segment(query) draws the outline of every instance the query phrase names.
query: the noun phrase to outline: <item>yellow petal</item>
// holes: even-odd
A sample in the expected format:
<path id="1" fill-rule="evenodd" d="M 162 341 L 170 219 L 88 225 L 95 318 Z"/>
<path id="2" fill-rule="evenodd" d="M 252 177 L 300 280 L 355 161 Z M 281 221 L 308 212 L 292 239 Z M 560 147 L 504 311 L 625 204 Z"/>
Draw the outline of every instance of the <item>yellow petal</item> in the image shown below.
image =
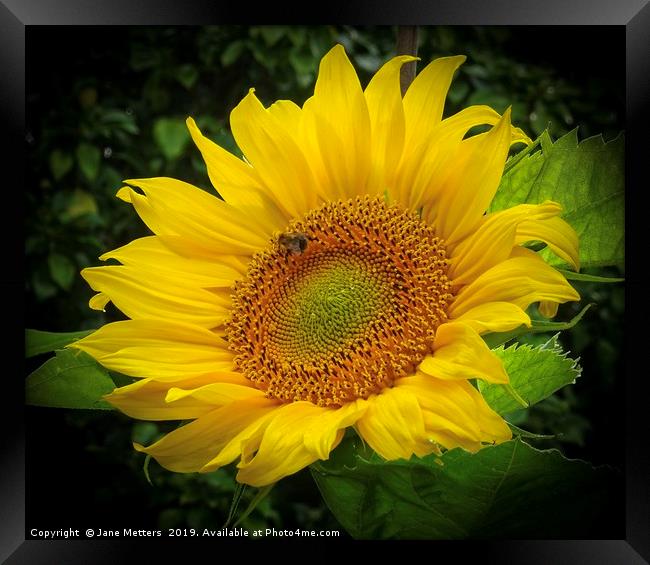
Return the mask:
<path id="1" fill-rule="evenodd" d="M 465 389 L 466 381 L 445 381 L 420 373 L 401 379 L 395 382 L 395 387 L 409 392 L 416 397 L 422 413 L 426 436 L 448 449 L 455 447 L 473 448 L 481 442 L 481 429 L 475 415 L 475 404 Z"/>
<path id="2" fill-rule="evenodd" d="M 124 182 L 142 189 L 144 196 L 127 187 L 118 192 L 118 197 L 132 203 L 143 220 L 154 233 L 159 234 L 180 235 L 192 240 L 199 246 L 221 253 L 248 254 L 259 250 L 267 244 L 270 235 L 266 229 L 253 221 L 244 213 L 200 189 L 178 180 L 169 178 L 154 178 L 150 179 L 132 179 Z"/>
<path id="3" fill-rule="evenodd" d="M 116 197 L 125 202 L 132 204 L 138 214 L 142 220 L 152 232 L 159 235 L 165 233 L 175 233 L 170 226 L 165 223 L 154 210 L 149 200 L 142 195 L 137 193 L 130 187 L 124 186 L 116 193 Z"/>
<path id="4" fill-rule="evenodd" d="M 268 108 L 269 113 L 278 119 L 286 131 L 290 132 L 300 147 L 310 167 L 315 184 L 313 188 L 319 196 L 329 200 L 330 189 L 329 180 L 329 174 L 325 171 L 318 143 L 318 137 L 314 123 L 315 118 L 309 110 L 305 111 L 290 100 L 278 100 Z M 305 107 L 309 108 L 310 101 L 314 101 L 312 97 L 305 103 Z"/>
<path id="5" fill-rule="evenodd" d="M 202 154 L 207 166 L 209 176 L 213 185 L 227 202 L 259 223 L 266 233 L 271 234 L 275 231 L 283 229 L 287 222 L 288 217 L 277 204 L 272 196 L 264 186 L 257 172 L 251 165 L 239 159 L 203 136 L 193 120 L 188 117 L 187 124 L 193 139 Z"/>
<path id="6" fill-rule="evenodd" d="M 93 295 L 89 301 L 90 308 L 95 310 L 104 311 L 106 306 L 110 301 L 110 297 L 105 294 L 100 292 L 100 293 Z"/>
<path id="7" fill-rule="evenodd" d="M 238 197 L 239 189 L 249 190 L 253 188 L 262 190 L 261 182 L 255 169 L 246 163 L 204 136 L 196 124 L 193 118 L 189 117 L 186 121 L 187 127 L 194 142 L 201 153 L 206 164 L 209 177 L 213 185 L 228 203 L 236 206 L 240 201 Z"/>
<path id="8" fill-rule="evenodd" d="M 478 228 L 468 237 L 453 249 L 449 275 L 452 279 L 454 284 L 466 284 L 493 266 L 507 259 L 510 255 L 514 246 L 517 242 L 516 235 L 520 225 L 528 223 L 528 220 L 547 220 L 560 213 L 561 209 L 560 205 L 549 200 L 539 205 L 522 204 L 505 210 L 490 214 L 483 217 Z"/>
<path id="9" fill-rule="evenodd" d="M 187 387 L 186 383 L 181 383 L 183 388 L 177 387 L 169 387 L 165 399 L 167 403 L 174 406 L 178 403 L 183 401 L 190 400 L 213 407 L 225 405 L 235 401 L 256 397 L 263 398 L 266 394 L 261 390 L 257 389 L 252 386 L 250 381 L 242 384 L 217 382 L 212 382 L 196 388 Z M 243 381 L 248 380 L 242 376 Z"/>
<path id="10" fill-rule="evenodd" d="M 508 109 L 497 124 L 489 132 L 472 137 L 461 142 L 458 153 L 449 166 L 449 172 L 444 185 L 440 189 L 437 207 L 436 225 L 445 241 L 452 244 L 462 239 L 477 228 L 497 189 L 511 142 L 510 110 Z"/>
<path id="11" fill-rule="evenodd" d="M 470 129 L 476 126 L 485 125 L 495 126 L 503 117 L 491 107 L 484 105 L 473 105 L 465 108 L 443 120 L 435 128 L 432 133 L 433 137 L 439 142 L 444 142 L 448 143 L 451 140 L 462 140 Z M 512 144 L 519 142 L 527 144 L 532 142 L 530 138 L 519 128 L 511 125 L 510 132 L 511 137 L 509 142 Z"/>
<path id="12" fill-rule="evenodd" d="M 472 127 L 486 124 L 491 125 L 497 124 L 502 117 L 489 106 L 476 105 L 466 108 L 442 121 L 431 130 L 429 140 L 423 140 L 418 146 L 408 146 L 408 151 L 403 152 L 399 168 L 390 182 L 391 192 L 405 207 L 417 210 L 423 206 L 429 209 L 429 215 L 425 219 L 431 223 L 435 218 L 436 203 L 446 179 L 454 171 L 453 164 L 461 146 L 461 142 Z M 530 139 L 518 128 L 511 127 L 511 143 L 522 141 L 529 143 Z"/>
<path id="13" fill-rule="evenodd" d="M 440 122 L 447 92 L 455 71 L 465 60 L 464 56 L 437 58 L 418 74 L 406 92 L 403 103 L 405 118 L 405 139 L 404 146 L 407 150 L 402 152 L 402 158 L 398 167 L 389 179 L 389 192 L 393 198 L 409 209 L 418 209 L 424 186 L 428 184 L 426 179 L 416 184 L 416 177 L 428 179 L 439 164 L 438 155 L 448 155 L 451 149 L 450 144 L 440 143 L 434 133 Z"/>
<path id="14" fill-rule="evenodd" d="M 457 318 L 469 310 L 484 303 L 493 302 L 509 302 L 525 310 L 531 303 L 543 300 L 548 300 L 559 303 L 579 300 L 580 296 L 559 272 L 548 265 L 536 254 L 526 249 L 517 247 L 513 251 L 516 255 L 489 269 L 471 283 L 460 290 L 448 311 L 451 318 Z"/>
<path id="15" fill-rule="evenodd" d="M 316 201 L 316 183 L 302 150 L 294 138 L 296 134 L 286 130 L 278 117 L 264 108 L 251 90 L 230 114 L 230 121 L 233 134 L 246 159 L 253 165 L 280 208 L 286 212 L 288 218 L 299 217 L 313 207 Z"/>
<path id="16" fill-rule="evenodd" d="M 250 246 L 244 241 L 236 241 L 225 234 L 214 237 L 215 231 L 211 235 L 205 233 L 205 226 L 200 222 L 194 222 L 191 215 L 184 218 L 174 218 L 175 210 L 169 208 L 162 198 L 156 199 L 158 203 L 157 207 L 152 206 L 151 199 L 137 193 L 131 187 L 124 187 L 117 192 L 117 197 L 126 202 L 132 204 L 143 221 L 157 236 L 162 242 L 179 255 L 192 258 L 222 259 L 223 254 L 240 254 L 249 255 L 254 251 L 259 249 L 259 239 L 257 245 Z M 230 255 L 230 262 L 234 261 L 238 255 Z M 265 223 L 261 223 L 261 233 L 265 233 L 264 228 Z M 241 212 L 235 213 L 241 221 Z M 267 235 L 263 235 L 264 241 L 268 240 Z M 260 217 L 247 215 L 246 218 Z"/>
<path id="17" fill-rule="evenodd" d="M 233 365 L 233 355 L 228 349 L 227 343 L 213 333 L 205 329 L 176 321 L 152 320 L 126 320 L 106 324 L 88 336 L 69 345 L 69 347 L 83 350 L 109 369 L 132 376 L 152 378 L 156 380 L 176 380 L 180 378 L 230 370 Z"/>
<path id="18" fill-rule="evenodd" d="M 160 465 L 173 472 L 198 472 L 211 459 L 234 437 L 244 429 L 277 408 L 277 403 L 265 398 L 252 398 L 231 403 L 203 415 L 197 419 L 169 433 L 161 439 L 148 447 L 135 443 L 134 448 L 138 451 L 151 455 Z"/>
<path id="19" fill-rule="evenodd" d="M 421 373 L 401 379 L 395 382 L 395 387 L 407 391 L 416 397 L 422 412 L 426 436 L 449 449 L 460 447 L 472 451 L 478 450 L 482 443 L 497 443 L 511 439 L 511 432 L 504 420 L 490 408 L 477 390 L 467 380 L 453 381 L 442 380 Z"/>
<path id="20" fill-rule="evenodd" d="M 208 328 L 213 328 L 223 323 L 229 315 L 231 304 L 228 291 L 224 294 L 181 284 L 176 280 L 159 278 L 154 286 L 147 272 L 130 266 L 119 265 L 83 269 L 81 275 L 95 291 L 105 293 L 118 309 L 132 319 L 172 319 Z"/>
<path id="21" fill-rule="evenodd" d="M 366 411 L 356 424 L 356 428 L 361 436 L 370 446 L 374 451 L 387 460 L 401 459 L 408 459 L 414 454 L 422 456 L 432 452 L 434 446 L 428 442 L 426 438 L 422 413 L 415 396 L 408 391 L 394 387 L 385 389 L 379 395 L 371 396 L 368 400 L 368 407 Z"/>
<path id="22" fill-rule="evenodd" d="M 554 302 L 545 301 L 541 301 L 538 308 L 541 315 L 547 318 L 553 318 L 557 313 L 559 305 Z"/>
<path id="23" fill-rule="evenodd" d="M 321 184 L 328 184 L 327 189 L 332 199 L 346 199 L 365 193 L 371 164 L 370 119 L 366 102 L 358 77 L 342 46 L 338 44 L 324 56 L 320 64 L 314 95 L 303 107 L 305 127 L 312 128 L 316 143 L 312 140 L 310 144 L 313 150 L 317 149 L 321 163 L 317 168 L 320 175 L 326 175 Z"/>
<path id="24" fill-rule="evenodd" d="M 517 244 L 521 244 L 531 241 L 538 240 L 547 243 L 551 251 L 570 265 L 577 272 L 580 266 L 579 257 L 579 242 L 577 234 L 573 228 L 566 222 L 558 217 L 543 219 L 531 218 L 521 223 L 517 226 L 515 240 Z"/>
<path id="25" fill-rule="evenodd" d="M 257 452 L 262 438 L 268 425 L 273 419 L 282 407 L 281 403 L 276 403 L 276 409 L 268 412 L 261 418 L 254 420 L 244 427 L 235 435 L 220 449 L 218 453 L 203 465 L 200 472 L 209 472 L 231 463 L 238 459 L 246 462 L 251 460 L 252 456 Z"/>
<path id="26" fill-rule="evenodd" d="M 268 112 L 272 115 L 277 118 L 279 122 L 283 125 L 284 129 L 289 132 L 298 132 L 300 129 L 302 120 L 301 113 L 302 113 L 301 108 L 292 101 L 288 100 L 280 100 L 275 102 L 268 108 Z"/>
<path id="27" fill-rule="evenodd" d="M 210 260 L 192 259 L 180 256 L 171 250 L 156 235 L 137 239 L 126 245 L 115 250 L 103 254 L 99 259 L 104 260 L 111 258 L 115 259 L 126 265 L 138 268 L 150 274 L 153 281 L 160 276 L 178 281 L 178 283 L 200 288 L 223 287 L 231 287 L 235 281 L 244 277 L 245 273 L 226 260 L 220 261 L 216 259 Z"/>
<path id="28" fill-rule="evenodd" d="M 258 433 L 259 444 L 254 446 L 246 446 L 245 451 L 249 453 L 256 449 L 255 455 L 250 457 L 243 455 L 239 467 L 238 480 L 254 486 L 261 486 L 272 483 L 303 468 L 319 459 L 326 459 L 343 437 L 344 428 L 354 423 L 365 410 L 364 401 L 358 401 L 336 409 L 319 407 L 307 402 L 296 402 L 285 405 L 274 414 L 263 431 L 263 435 Z M 209 464 L 204 470 L 210 469 Z"/>
<path id="29" fill-rule="evenodd" d="M 372 78 L 365 91 L 365 96 L 370 118 L 372 142 L 371 148 L 372 156 L 372 178 L 369 185 L 377 187 L 377 191 L 382 191 L 386 188 L 385 171 L 392 171 L 397 167 L 403 151 L 405 130 L 404 112 L 400 87 L 400 71 L 403 64 L 418 59 L 411 56 L 400 56 L 392 59 L 382 66 Z"/>
<path id="30" fill-rule="evenodd" d="M 404 97 L 404 108 L 406 124 L 406 147 L 416 147 L 422 143 L 428 143 L 433 129 L 441 120 L 446 96 L 454 74 L 460 65 L 466 60 L 465 56 L 442 57 L 433 61 L 420 72 L 409 87 Z"/>
<path id="31" fill-rule="evenodd" d="M 326 201 L 333 201 L 347 197 L 342 196 L 347 189 L 347 176 L 354 172 L 349 170 L 349 166 L 344 166 L 343 142 L 332 125 L 317 110 L 318 103 L 314 97 L 310 97 L 303 106 L 300 136 L 305 154 L 309 158 L 310 165 L 317 183 L 319 196 Z M 338 158 L 338 163 L 333 167 L 334 160 Z"/>
<path id="32" fill-rule="evenodd" d="M 504 332 L 509 331 L 523 325 L 530 327 L 531 323 L 530 317 L 519 307 L 509 302 L 489 302 L 477 306 L 468 310 L 453 320 L 464 323 L 480 334 L 487 332 Z"/>
<path id="33" fill-rule="evenodd" d="M 447 379 L 452 380 L 478 378 L 495 383 L 508 383 L 509 380 L 501 361 L 489 348 L 476 331 L 469 325 L 459 322 L 442 324 L 436 331 L 433 354 L 425 357 L 418 367 L 420 371 L 440 379 Z"/>
<path id="34" fill-rule="evenodd" d="M 201 386 L 209 383 L 215 385 L 216 381 L 222 381 L 219 386 L 228 386 L 232 387 L 239 383 L 238 388 L 244 388 L 248 380 L 240 374 L 229 372 L 184 377 L 180 380 L 170 381 L 161 381 L 148 378 L 139 380 L 132 384 L 116 389 L 109 395 L 103 398 L 130 417 L 147 420 L 181 420 L 194 419 L 215 409 L 215 405 L 200 401 L 193 397 L 189 396 L 171 404 L 166 400 L 170 387 L 178 386 L 191 388 Z"/>
<path id="35" fill-rule="evenodd" d="M 303 441 L 306 449 L 319 459 L 324 460 L 328 458 L 330 452 L 338 441 L 339 432 L 345 428 L 354 424 L 366 411 L 368 404 L 364 399 L 348 403 L 339 408 L 329 408 L 323 410 L 309 422 L 304 424 L 303 435 Z"/>

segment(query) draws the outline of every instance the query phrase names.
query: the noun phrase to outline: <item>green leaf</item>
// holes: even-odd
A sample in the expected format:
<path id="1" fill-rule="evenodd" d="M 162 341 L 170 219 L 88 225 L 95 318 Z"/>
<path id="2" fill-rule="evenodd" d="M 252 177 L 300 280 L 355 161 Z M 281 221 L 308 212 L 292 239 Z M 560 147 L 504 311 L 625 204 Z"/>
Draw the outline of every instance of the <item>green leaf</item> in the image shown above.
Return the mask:
<path id="1" fill-rule="evenodd" d="M 568 322 L 553 322 L 546 320 L 532 320 L 532 327 L 527 327 L 523 325 L 513 330 L 506 332 L 499 332 L 489 333 L 482 336 L 483 339 L 490 348 L 494 348 L 522 335 L 531 334 L 562 331 L 574 327 L 594 304 L 590 303 L 583 307 L 581 311 Z"/>
<path id="2" fill-rule="evenodd" d="M 109 373 L 116 387 L 122 387 L 127 386 L 133 383 L 138 380 L 137 378 L 128 376 L 121 373 L 118 373 L 114 371 L 110 371 Z M 137 442 L 140 443 L 147 443 L 145 442 Z"/>
<path id="3" fill-rule="evenodd" d="M 242 40 L 236 40 L 228 45 L 224 50 L 221 55 L 220 59 L 222 66 L 227 67 L 231 65 L 237 61 L 241 55 L 245 46 L 245 42 Z"/>
<path id="4" fill-rule="evenodd" d="M 267 25 L 259 27 L 260 32 L 267 46 L 271 47 L 277 43 L 280 39 L 286 35 L 287 31 L 287 26 L 282 26 Z"/>
<path id="5" fill-rule="evenodd" d="M 540 138 L 541 150 L 530 153 L 523 157 L 504 174 L 498 191 L 491 205 L 491 211 L 496 211 L 522 203 L 540 203 L 548 199 L 560 203 L 563 207 L 562 217 L 577 231 L 580 241 L 580 258 L 582 267 L 589 267 L 617 265 L 622 267 L 624 260 L 624 139 L 623 134 L 606 144 L 601 136 L 588 138 L 578 143 L 576 129 L 554 142 L 545 131 Z M 545 249 L 544 254 L 553 265 L 562 264 L 560 260 Z"/>
<path id="6" fill-rule="evenodd" d="M 76 189 L 72 194 L 66 209 L 61 215 L 61 219 L 64 223 L 89 214 L 96 214 L 98 211 L 97 203 L 93 195 L 80 189 Z"/>
<path id="7" fill-rule="evenodd" d="M 135 134 L 139 133 L 139 129 L 135 123 L 133 114 L 131 114 L 123 110 L 113 109 L 104 111 L 101 115 L 100 118 L 103 123 L 111 127 L 111 129 L 118 128 L 130 134 Z"/>
<path id="8" fill-rule="evenodd" d="M 574 538 L 588 536 L 594 521 L 602 517 L 602 509 L 614 498 L 619 477 L 609 468 L 594 468 L 584 462 L 565 459 L 557 450 L 539 451 L 517 439 L 494 446 L 487 447 L 474 454 L 456 448 L 439 457 L 432 456 L 387 462 L 374 455 L 368 455 L 357 440 L 345 441 L 327 460 L 311 465 L 312 474 L 327 504 L 337 519 L 353 537 L 364 539 L 388 538 L 407 539 L 522 538 Z"/>
<path id="9" fill-rule="evenodd" d="M 382 57 L 378 55 L 368 54 L 358 54 L 354 56 L 355 66 L 361 69 L 370 73 L 375 73 L 382 64 L 384 62 Z"/>
<path id="10" fill-rule="evenodd" d="M 304 28 L 297 27 L 287 27 L 287 35 L 294 47 L 300 47 L 304 45 L 307 33 Z"/>
<path id="11" fill-rule="evenodd" d="M 289 62 L 297 74 L 314 75 L 314 57 L 300 51 L 294 50 L 289 53 Z"/>
<path id="12" fill-rule="evenodd" d="M 73 165 L 73 158 L 69 155 L 58 149 L 52 152 L 49 159 L 50 168 L 55 180 L 60 180 L 66 173 L 70 171 Z"/>
<path id="13" fill-rule="evenodd" d="M 538 138 L 529 145 L 527 147 L 508 159 L 505 164 L 504 169 L 504 175 L 511 169 L 516 165 L 523 159 L 531 153 L 539 146 L 540 142 L 540 138 Z"/>
<path id="14" fill-rule="evenodd" d="M 51 407 L 85 409 L 113 409 L 110 405 L 101 398 L 112 391 L 115 387 L 106 370 L 102 367 L 88 355 L 80 351 L 63 350 L 56 352 L 56 357 L 50 359 L 29 375 L 26 380 L 26 403 L 30 405 Z"/>
<path id="15" fill-rule="evenodd" d="M 458 80 L 453 82 L 448 92 L 447 96 L 450 101 L 456 105 L 460 104 L 465 97 L 469 91 L 469 83 Z"/>
<path id="16" fill-rule="evenodd" d="M 573 280 L 585 282 L 606 283 L 611 283 L 624 282 L 625 280 L 624 278 L 612 277 L 608 277 L 593 275 L 582 273 L 575 273 L 577 272 L 561 269 L 556 269 L 568 280 Z"/>
<path id="17" fill-rule="evenodd" d="M 468 99 L 467 105 L 488 105 L 501 113 L 511 104 L 511 99 L 504 94 L 488 91 L 490 90 L 478 89 Z"/>
<path id="18" fill-rule="evenodd" d="M 180 66 L 177 70 L 176 75 L 177 80 L 187 89 L 190 90 L 196 82 L 198 78 L 199 73 L 196 67 L 189 64 Z"/>
<path id="19" fill-rule="evenodd" d="M 51 283 L 47 275 L 40 271 L 35 271 L 30 277 L 34 292 L 40 301 L 46 300 L 56 295 L 59 289 L 55 285 Z"/>
<path id="20" fill-rule="evenodd" d="M 73 263 L 66 257 L 57 253 L 51 253 L 48 257 L 48 265 L 51 277 L 59 286 L 65 290 L 69 289 L 74 281 L 76 269 Z"/>
<path id="21" fill-rule="evenodd" d="M 153 132 L 155 141 L 167 159 L 170 160 L 180 156 L 190 140 L 189 134 L 184 121 L 177 118 L 160 118 L 154 123 Z"/>
<path id="22" fill-rule="evenodd" d="M 96 147 L 86 143 L 81 143 L 77 148 L 76 153 L 78 164 L 82 172 L 86 179 L 92 182 L 96 179 L 98 173 L 101 160 L 101 151 Z"/>
<path id="23" fill-rule="evenodd" d="M 499 348 L 492 351 L 502 360 L 510 379 L 510 385 L 530 406 L 546 398 L 561 388 L 574 382 L 580 376 L 581 370 L 576 360 L 568 357 L 568 353 L 564 353 L 558 343 L 557 334 L 540 347 L 534 348 L 528 345 L 517 344 L 507 348 Z M 508 391 L 506 386 L 479 381 L 479 389 L 487 402 L 497 413 L 504 414 L 521 408 L 520 404 Z"/>
<path id="24" fill-rule="evenodd" d="M 96 330 L 90 330 L 74 332 L 49 332 L 31 329 L 25 329 L 25 357 L 29 358 L 43 353 L 52 352 L 58 349 L 62 349 L 67 345 L 90 334 Z"/>

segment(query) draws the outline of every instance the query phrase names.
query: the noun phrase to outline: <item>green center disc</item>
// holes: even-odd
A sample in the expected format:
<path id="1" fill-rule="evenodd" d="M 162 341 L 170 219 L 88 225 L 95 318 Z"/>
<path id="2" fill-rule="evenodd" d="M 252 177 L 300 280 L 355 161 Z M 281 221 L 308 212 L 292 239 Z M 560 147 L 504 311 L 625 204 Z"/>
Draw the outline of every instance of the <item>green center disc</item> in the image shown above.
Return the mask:
<path id="1" fill-rule="evenodd" d="M 370 269 L 355 258 L 336 253 L 315 257 L 314 269 L 305 268 L 309 275 L 287 282 L 282 293 L 283 311 L 276 327 L 269 327 L 270 342 L 282 352 L 288 361 L 306 361 L 329 356 L 345 347 L 352 341 L 361 337 L 376 318 L 379 311 L 390 294 L 381 272 Z"/>

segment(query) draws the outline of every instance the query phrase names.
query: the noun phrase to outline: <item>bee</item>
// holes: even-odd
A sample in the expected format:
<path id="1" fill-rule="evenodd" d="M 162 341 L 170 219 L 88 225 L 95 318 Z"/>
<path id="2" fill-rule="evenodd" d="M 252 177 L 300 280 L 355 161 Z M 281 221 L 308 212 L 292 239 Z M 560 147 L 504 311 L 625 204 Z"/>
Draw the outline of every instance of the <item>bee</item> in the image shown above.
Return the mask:
<path id="1" fill-rule="evenodd" d="M 308 238 L 304 233 L 298 232 L 288 232 L 280 234 L 278 238 L 278 244 L 293 255 L 301 255 L 306 250 L 308 243 Z"/>

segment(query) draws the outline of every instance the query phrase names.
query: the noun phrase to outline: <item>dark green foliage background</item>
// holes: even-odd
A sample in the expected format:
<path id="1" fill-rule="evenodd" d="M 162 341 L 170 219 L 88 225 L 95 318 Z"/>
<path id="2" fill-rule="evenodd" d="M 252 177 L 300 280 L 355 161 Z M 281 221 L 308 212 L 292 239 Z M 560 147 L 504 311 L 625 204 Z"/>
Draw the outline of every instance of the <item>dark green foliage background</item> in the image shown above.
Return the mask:
<path id="1" fill-rule="evenodd" d="M 124 178 L 172 176 L 212 191 L 205 168 L 185 129 L 184 119 L 191 114 L 207 136 L 234 152 L 238 152 L 228 129 L 228 113 L 252 86 L 265 105 L 285 97 L 301 104 L 311 94 L 320 58 L 337 42 L 343 43 L 365 85 L 374 71 L 394 53 L 396 28 L 265 26 L 225 26 L 219 27 L 29 28 L 27 39 L 27 110 L 26 279 L 27 327 L 56 331 L 86 330 L 123 317 L 110 306 L 104 314 L 87 307 L 91 292 L 78 273 L 84 267 L 99 264 L 98 255 L 148 233 L 131 208 L 113 197 Z M 151 487 L 142 473 L 143 456 L 131 450 L 131 440 L 148 443 L 177 424 L 136 422 L 118 413 L 27 408 L 28 525 L 37 521 L 44 527 L 222 527 L 234 492 L 232 468 L 207 475 L 176 475 L 150 464 Z M 602 133 L 607 141 L 623 130 L 624 34 L 619 28 L 535 28 L 420 27 L 420 68 L 435 56 L 465 53 L 468 57 L 449 91 L 446 116 L 470 104 L 489 104 L 500 112 L 512 104 L 513 121 L 534 137 L 548 127 L 554 139 L 579 125 L 579 139 Z M 535 442 L 538 447 L 558 446 L 567 456 L 622 467 L 622 374 L 620 357 L 624 303 L 623 285 L 575 284 L 585 301 L 597 303 L 582 323 L 559 338 L 564 348 L 581 357 L 584 372 L 577 383 L 520 415 L 514 423 L 533 432 L 557 435 L 555 439 Z M 307 471 L 279 484 L 244 524 L 249 527 L 339 527 L 323 504 Z M 569 319 L 579 311 L 577 304 L 561 307 L 558 319 Z M 529 343 L 546 342 L 548 335 L 530 338 Z M 254 493 L 245 492 L 241 510 Z M 39 356 L 29 370 L 45 359 Z"/>

